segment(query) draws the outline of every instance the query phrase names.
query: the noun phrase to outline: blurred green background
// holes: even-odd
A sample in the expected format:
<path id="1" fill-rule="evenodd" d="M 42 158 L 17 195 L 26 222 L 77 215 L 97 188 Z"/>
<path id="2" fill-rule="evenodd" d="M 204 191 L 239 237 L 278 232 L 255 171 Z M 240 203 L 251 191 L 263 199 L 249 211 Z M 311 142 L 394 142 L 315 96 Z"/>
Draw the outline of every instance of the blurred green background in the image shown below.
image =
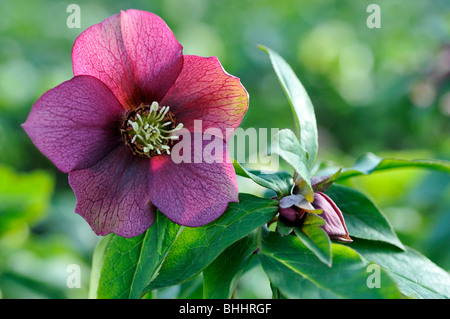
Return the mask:
<path id="1" fill-rule="evenodd" d="M 72 77 L 71 48 L 76 37 L 89 26 L 123 10 L 131 8 L 151 11 L 162 17 L 172 29 L 187 54 L 218 57 L 228 72 L 239 77 L 250 95 L 250 107 L 242 124 L 242 128 L 293 128 L 291 110 L 266 55 L 256 45 L 263 44 L 279 52 L 293 68 L 305 86 L 315 106 L 320 138 L 320 157 L 349 167 L 359 155 L 369 151 L 381 156 L 394 156 L 407 159 L 420 158 L 450 159 L 450 2 L 446 0 L 379 0 L 375 2 L 381 9 L 381 29 L 367 28 L 367 6 L 374 1 L 358 0 L 183 0 L 111 1 L 0 1 L 0 295 L 4 298 L 86 298 L 88 293 L 90 266 L 93 250 L 99 239 L 81 217 L 74 213 L 75 198 L 68 185 L 66 174 L 60 173 L 34 146 L 21 128 L 34 102 L 47 90 Z M 450 270 L 450 180 L 447 174 L 416 169 L 403 169 L 355 178 L 351 183 L 372 198 L 388 217 L 404 243 L 415 248 L 446 270 Z M 270 290 L 260 268 L 256 267 L 245 275 L 239 287 L 238 298 L 270 297 Z M 81 28 L 68 29 L 66 8 L 73 2 L 81 7 Z M 69 289 L 66 284 L 67 267 L 74 263 L 81 267 L 81 288 Z M 162 292 L 161 297 L 172 297 L 181 291 L 194 291 L 195 286 L 172 288 Z M 241 192 L 259 192 L 251 183 L 241 182 Z"/>

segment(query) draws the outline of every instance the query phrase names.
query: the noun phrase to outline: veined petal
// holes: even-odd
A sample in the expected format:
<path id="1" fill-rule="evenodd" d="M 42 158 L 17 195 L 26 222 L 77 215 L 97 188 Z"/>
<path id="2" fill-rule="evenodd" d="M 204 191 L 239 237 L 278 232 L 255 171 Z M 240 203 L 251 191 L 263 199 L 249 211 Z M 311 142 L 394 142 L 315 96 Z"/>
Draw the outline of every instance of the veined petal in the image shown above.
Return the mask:
<path id="1" fill-rule="evenodd" d="M 75 171 L 69 173 L 69 183 L 75 193 L 77 200 L 75 212 L 85 218 L 97 235 L 105 235 L 112 232 L 123 237 L 134 237 L 142 233 L 153 224 L 155 213 L 155 208 L 151 203 L 148 193 L 149 177 L 148 173 L 149 165 L 148 159 L 136 158 L 124 145 L 120 145 L 101 161 L 89 168 Z"/>
<path id="2" fill-rule="evenodd" d="M 301 202 L 305 200 L 305 197 L 301 195 L 288 195 L 290 196 L 286 196 L 281 199 L 279 205 L 282 208 L 286 208 L 296 205 L 294 206 L 298 206 Z"/>
<path id="3" fill-rule="evenodd" d="M 248 94 L 239 79 L 226 73 L 216 57 L 205 58 L 196 56 L 190 56 L 188 55 L 184 57 L 184 64 L 180 74 L 172 87 L 161 102 L 161 104 L 170 106 L 178 122 L 182 123 L 189 131 L 194 132 L 194 120 L 202 120 L 202 133 L 209 128 L 216 128 L 220 130 L 224 140 L 228 141 L 231 137 L 235 130 L 240 124 L 244 115 L 248 108 Z"/>
<path id="4" fill-rule="evenodd" d="M 312 206 L 304 196 L 299 194 L 295 194 L 293 195 L 285 196 L 280 200 L 279 205 L 280 208 L 286 208 L 295 206 L 300 209 L 305 210 L 312 213 L 321 213 L 321 211 Z"/>
<path id="5" fill-rule="evenodd" d="M 134 77 L 139 89 L 141 101 L 149 103 L 156 101 L 160 101 L 173 84 L 180 73 L 183 65 L 183 61 L 182 46 L 179 44 L 171 30 L 161 18 L 152 13 L 138 10 L 129 10 L 121 13 L 122 35 L 134 73 Z"/>
<path id="6" fill-rule="evenodd" d="M 191 143 L 185 143 L 186 147 L 181 151 L 187 160 L 179 163 L 173 161 L 177 147 L 172 148 L 172 156 L 164 155 L 158 156 L 151 159 L 151 172 L 153 176 L 150 191 L 150 196 L 154 205 L 166 216 L 175 223 L 192 227 L 202 226 L 218 218 L 225 210 L 230 202 L 238 202 L 238 186 L 233 166 L 229 157 L 226 143 L 220 140 L 221 151 L 216 150 L 212 155 L 208 150 L 208 145 L 214 141 L 200 143 L 198 148 L 194 147 L 194 139 L 204 137 L 200 134 L 193 134 L 193 136 L 183 136 L 183 140 L 176 145 L 186 142 L 190 138 Z"/>
<path id="7" fill-rule="evenodd" d="M 119 129 L 122 118 L 126 111 L 120 104 L 107 86 L 97 79 L 89 76 L 77 76 L 46 92 L 34 105 L 26 121 L 22 126 L 38 149 L 53 162 L 58 169 L 66 173 L 76 169 L 87 168 L 101 159 L 113 149 L 120 141 L 120 134 Z"/>
<path id="8" fill-rule="evenodd" d="M 129 106 L 137 103 L 137 96 L 139 96 L 134 78 L 133 71 L 131 65 L 122 36 L 120 13 L 106 19 L 100 23 L 90 27 L 80 34 L 73 45 L 72 52 L 73 72 L 75 76 L 80 75 L 90 75 L 99 79 L 109 87 L 123 106 L 129 108 Z"/>
<path id="9" fill-rule="evenodd" d="M 128 109 L 134 108 L 142 102 L 149 103 L 160 100 L 172 85 L 180 72 L 183 62 L 182 47 L 175 38 L 172 32 L 162 19 L 152 13 L 138 10 L 127 10 L 113 16 L 85 30 L 75 41 L 72 52 L 73 70 L 75 75 L 84 74 L 94 76 L 107 84 L 124 107 Z"/>

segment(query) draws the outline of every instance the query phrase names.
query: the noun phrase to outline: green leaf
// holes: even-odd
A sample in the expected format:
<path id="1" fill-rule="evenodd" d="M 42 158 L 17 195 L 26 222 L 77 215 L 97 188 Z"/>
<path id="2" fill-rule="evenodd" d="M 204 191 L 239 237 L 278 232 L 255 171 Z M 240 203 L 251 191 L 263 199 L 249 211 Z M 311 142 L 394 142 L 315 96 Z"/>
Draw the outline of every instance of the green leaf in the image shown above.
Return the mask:
<path id="1" fill-rule="evenodd" d="M 270 154 L 277 154 L 287 162 L 307 184 L 308 188 L 312 190 L 310 178 L 310 174 L 309 169 L 307 165 L 308 156 L 306 152 L 300 144 L 296 136 L 290 129 L 284 129 L 279 131 L 273 136 L 272 141 L 271 147 Z"/>
<path id="2" fill-rule="evenodd" d="M 270 279 L 272 291 L 274 295 L 273 298 L 278 299 L 286 298 L 291 299 L 335 299 L 339 297 L 328 290 L 318 286 L 308 279 L 300 275 L 296 272 L 275 259 L 263 255 L 259 255 L 264 269 Z M 279 288 L 277 287 L 281 287 L 282 293 Z"/>
<path id="3" fill-rule="evenodd" d="M 272 299 L 287 299 L 286 297 L 282 295 L 278 288 L 275 286 L 270 282 L 270 286 L 272 293 Z"/>
<path id="4" fill-rule="evenodd" d="M 355 298 L 400 298 L 401 294 L 392 279 L 384 273 L 380 277 L 382 289 L 369 288 L 367 284 L 367 278 L 371 274 L 367 273 L 366 264 L 354 250 L 344 245 L 332 243 L 331 248 L 333 259 L 333 266 L 329 267 L 318 260 L 314 254 L 303 243 L 293 236 L 280 237 L 276 232 L 263 231 L 261 242 L 261 249 L 258 256 L 264 269 L 273 285 L 277 286 L 282 294 L 290 298 L 302 298 L 306 297 L 313 298 L 318 295 L 326 297 Z M 312 296 L 305 296 L 305 292 L 310 292 Z"/>
<path id="5" fill-rule="evenodd" d="M 312 188 L 313 186 L 314 191 L 325 192 L 329 189 L 334 182 L 334 181 L 338 179 L 341 173 L 342 167 L 340 167 L 334 174 L 326 176 L 322 176 L 316 177 L 311 178 Z"/>
<path id="6" fill-rule="evenodd" d="M 334 184 L 326 193 L 335 203 L 343 213 L 345 222 L 351 237 L 356 237 L 364 239 L 380 241 L 388 243 L 403 249 L 405 248 L 397 236 L 388 220 L 385 216 L 368 198 L 358 191 L 352 188 Z"/>
<path id="7" fill-rule="evenodd" d="M 372 153 L 367 153 L 358 158 L 353 167 L 344 169 L 339 179 L 344 179 L 360 175 L 367 175 L 375 172 L 389 169 L 400 168 L 413 167 L 431 169 L 440 171 L 450 173 L 450 162 L 443 160 L 435 160 L 425 159 L 409 160 L 390 158 L 385 158 L 379 157 Z"/>
<path id="8" fill-rule="evenodd" d="M 203 274 L 204 283 L 203 290 L 203 299 L 227 299 L 231 298 L 238 282 L 240 278 L 253 256 L 257 246 L 254 234 L 250 234 L 230 246 L 215 259 L 209 266 L 204 269 Z"/>
<path id="9" fill-rule="evenodd" d="M 162 261 L 168 249 L 175 238 L 180 227 L 179 225 L 173 223 L 158 211 L 153 224 L 145 233 L 133 238 L 125 238 L 117 235 L 113 235 L 107 249 L 99 282 L 97 294 L 97 298 L 120 298 L 131 299 L 140 298 L 143 288 L 147 285 Z"/>
<path id="10" fill-rule="evenodd" d="M 256 183 L 261 186 L 275 191 L 278 197 L 281 198 L 290 194 L 291 189 L 293 185 L 292 175 L 285 171 L 273 172 L 269 172 L 258 170 L 247 169 L 245 168 L 235 160 L 233 160 L 233 164 L 235 171 L 237 175 L 251 179 Z"/>
<path id="11" fill-rule="evenodd" d="M 264 46 L 260 46 L 261 49 L 268 54 L 274 69 L 291 105 L 294 115 L 294 120 L 297 132 L 297 135 L 303 147 L 309 155 L 307 166 L 311 169 L 317 156 L 318 150 L 318 137 L 316 120 L 313 105 L 304 87 L 287 62 L 276 52 Z"/>
<path id="12" fill-rule="evenodd" d="M 178 299 L 202 299 L 203 295 L 203 281 L 202 274 L 200 274 L 183 283 L 179 285 L 179 289 L 180 289 L 177 296 L 175 297 Z"/>
<path id="13" fill-rule="evenodd" d="M 361 240 L 356 240 L 350 245 L 366 259 L 377 264 L 389 274 L 397 284 L 401 292 L 407 296 L 414 298 L 429 298 L 431 299 L 450 298 L 450 274 L 439 267 L 420 253 L 408 247 L 403 251 L 384 243 Z"/>
<path id="14" fill-rule="evenodd" d="M 93 254 L 91 271 L 90 278 L 89 295 L 89 299 L 97 299 L 97 292 L 104 260 L 108 247 L 114 235 L 110 234 L 102 238 L 96 246 Z"/>
<path id="15" fill-rule="evenodd" d="M 276 225 L 276 229 L 281 236 L 285 236 L 291 234 L 294 230 L 294 226 L 285 222 L 282 218 L 278 217 Z"/>
<path id="16" fill-rule="evenodd" d="M 238 240 L 246 236 L 256 228 L 269 222 L 278 212 L 278 202 L 273 200 L 260 198 L 247 194 L 240 194 L 240 203 L 230 203 L 223 215 L 214 221 L 204 226 L 195 228 L 185 227 L 171 247 L 157 277 L 145 288 L 144 292 L 181 283 L 188 280 L 200 272 L 207 266 L 229 246 Z"/>
<path id="17" fill-rule="evenodd" d="M 295 188 L 294 187 L 292 193 L 297 195 L 301 195 L 306 198 L 306 200 L 310 203 L 314 201 L 314 191 L 312 181 L 311 179 L 311 186 L 308 185 L 305 180 L 301 180 L 294 183 L 296 183 Z"/>
<path id="18" fill-rule="evenodd" d="M 312 251 L 320 261 L 331 267 L 332 263 L 331 248 L 331 242 L 328 235 L 326 233 L 320 226 L 325 224 L 325 221 L 320 217 L 310 213 L 305 213 L 303 223 L 301 227 L 297 226 L 293 228 L 296 235 L 305 246 Z"/>

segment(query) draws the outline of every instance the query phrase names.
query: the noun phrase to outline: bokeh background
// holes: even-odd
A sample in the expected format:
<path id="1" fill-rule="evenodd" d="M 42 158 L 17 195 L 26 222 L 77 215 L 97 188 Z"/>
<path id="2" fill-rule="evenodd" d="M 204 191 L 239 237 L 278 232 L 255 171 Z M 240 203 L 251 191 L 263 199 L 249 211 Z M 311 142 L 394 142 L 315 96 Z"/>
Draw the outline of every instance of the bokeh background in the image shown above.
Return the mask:
<path id="1" fill-rule="evenodd" d="M 352 165 L 358 156 L 370 151 L 380 156 L 392 156 L 409 159 L 420 158 L 450 159 L 450 2 L 446 0 L 358 0 L 190 0 L 96 1 L 0 0 L 0 295 L 4 298 L 85 298 L 88 294 L 90 267 L 93 250 L 99 239 L 81 217 L 74 213 L 75 198 L 68 185 L 67 176 L 59 172 L 33 145 L 20 126 L 25 120 L 33 103 L 47 90 L 72 77 L 71 49 L 75 39 L 84 29 L 122 10 L 132 8 L 151 11 L 162 17 L 172 29 L 187 54 L 218 57 L 228 72 L 239 77 L 250 94 L 250 107 L 242 124 L 242 128 L 293 128 L 291 110 L 266 55 L 256 45 L 263 44 L 279 52 L 293 68 L 307 90 L 315 106 L 320 138 L 320 158 L 348 166 Z M 450 270 L 450 180 L 448 174 L 417 169 L 402 169 L 352 179 L 353 185 L 373 199 L 388 217 L 403 242 L 418 250 L 446 270 Z M 245 298 L 270 298 L 270 290 L 260 268 L 256 267 L 243 276 L 237 296 Z M 201 296 L 201 279 L 192 283 L 161 292 L 161 298 Z M 81 266 L 82 288 L 69 289 L 66 284 L 67 268 L 71 263 Z M 66 8 L 73 2 L 81 7 L 81 28 L 68 29 Z M 381 29 L 367 28 L 367 5 L 377 3 L 381 9 Z M 257 192 L 250 183 L 241 182 L 241 192 Z"/>

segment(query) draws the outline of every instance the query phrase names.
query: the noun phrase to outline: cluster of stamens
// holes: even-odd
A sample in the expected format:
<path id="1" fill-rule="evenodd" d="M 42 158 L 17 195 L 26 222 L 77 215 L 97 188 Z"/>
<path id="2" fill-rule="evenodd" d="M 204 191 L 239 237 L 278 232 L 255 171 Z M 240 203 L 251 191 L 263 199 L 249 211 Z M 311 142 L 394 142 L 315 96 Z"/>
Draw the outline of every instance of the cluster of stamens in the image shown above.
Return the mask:
<path id="1" fill-rule="evenodd" d="M 159 106 L 158 102 L 153 102 L 150 106 L 143 104 L 128 112 L 122 124 L 121 132 L 124 138 L 126 144 L 134 154 L 149 158 L 166 153 L 170 155 L 170 151 L 174 140 L 178 140 L 179 136 L 173 134 L 184 126 L 180 123 L 176 125 L 174 116 L 169 110 L 169 106 Z"/>

